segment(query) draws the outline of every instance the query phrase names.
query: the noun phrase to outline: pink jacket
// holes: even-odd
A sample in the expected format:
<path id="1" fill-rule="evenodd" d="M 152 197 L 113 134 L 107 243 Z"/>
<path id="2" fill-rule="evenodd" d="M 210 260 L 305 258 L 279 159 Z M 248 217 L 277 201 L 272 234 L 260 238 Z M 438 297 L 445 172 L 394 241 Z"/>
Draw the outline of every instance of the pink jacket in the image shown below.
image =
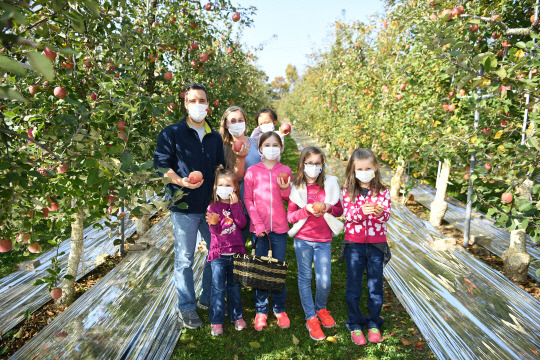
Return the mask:
<path id="1" fill-rule="evenodd" d="M 261 162 L 248 168 L 244 178 L 244 202 L 250 218 L 250 231 L 256 234 L 274 232 L 279 234 L 286 233 L 289 229 L 284 202 L 282 201 L 287 201 L 290 193 L 290 187 L 286 190 L 281 190 L 277 181 L 279 172 L 285 172 L 289 174 L 292 180 L 292 172 L 290 168 L 278 162 L 272 169 L 269 169 Z"/>
<path id="2" fill-rule="evenodd" d="M 372 197 L 371 189 L 365 198 L 359 193 L 354 201 L 351 200 L 345 187 L 342 191 L 344 212 L 343 214 L 346 220 L 345 225 L 345 240 L 360 243 L 379 243 L 386 242 L 386 237 L 387 227 L 386 223 L 390 218 L 391 201 L 388 188 L 384 190 L 375 197 Z M 384 208 L 383 213 L 378 217 L 372 214 L 365 215 L 360 207 L 369 201 L 381 204 Z"/>

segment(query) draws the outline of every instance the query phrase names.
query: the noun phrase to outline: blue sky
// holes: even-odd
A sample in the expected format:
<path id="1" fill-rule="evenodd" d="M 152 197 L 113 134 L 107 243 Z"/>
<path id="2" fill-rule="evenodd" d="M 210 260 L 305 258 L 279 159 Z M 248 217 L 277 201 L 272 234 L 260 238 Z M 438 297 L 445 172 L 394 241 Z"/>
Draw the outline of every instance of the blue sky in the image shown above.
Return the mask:
<path id="1" fill-rule="evenodd" d="M 244 30 L 240 41 L 252 49 L 264 43 L 264 50 L 254 52 L 258 57 L 257 65 L 265 71 L 271 81 L 277 76 L 285 76 L 285 70 L 288 63 L 297 67 L 298 71 L 302 73 L 309 60 L 307 55 L 322 49 L 332 42 L 332 24 L 337 20 L 353 21 L 354 20 L 367 21 L 372 14 L 383 14 L 383 0 L 272 0 L 268 1 L 256 0 L 238 0 L 243 7 L 252 5 L 257 7 L 253 26 Z"/>

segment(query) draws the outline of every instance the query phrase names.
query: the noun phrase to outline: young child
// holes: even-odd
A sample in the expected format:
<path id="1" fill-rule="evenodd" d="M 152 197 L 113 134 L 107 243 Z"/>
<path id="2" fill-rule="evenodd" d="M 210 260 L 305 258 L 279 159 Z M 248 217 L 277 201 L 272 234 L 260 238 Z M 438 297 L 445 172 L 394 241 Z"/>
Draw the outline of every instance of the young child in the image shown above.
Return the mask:
<path id="1" fill-rule="evenodd" d="M 250 228 L 253 244 L 256 237 L 260 237 L 257 242 L 255 250 L 256 255 L 268 255 L 268 238 L 270 239 L 273 257 L 281 261 L 285 260 L 288 225 L 284 202 L 288 200 L 290 192 L 290 181 L 292 173 L 289 167 L 282 165 L 279 161 L 283 146 L 280 136 L 274 132 L 270 131 L 262 134 L 259 139 L 258 146 L 262 161 L 250 167 L 246 172 L 244 179 L 244 201 L 251 221 Z M 254 300 L 256 313 L 254 329 L 260 331 L 265 327 L 269 309 L 269 292 L 264 290 L 254 289 Z M 286 328 L 290 327 L 290 321 L 285 311 L 286 286 L 281 292 L 272 292 L 273 311 L 281 328 Z M 288 179 L 282 178 L 288 175 Z"/>
<path id="2" fill-rule="evenodd" d="M 236 330 L 240 331 L 246 328 L 246 324 L 243 318 L 243 312 L 240 295 L 240 284 L 234 281 L 233 268 L 233 255 L 237 253 L 246 254 L 245 248 L 241 233 L 241 229 L 246 226 L 246 218 L 240 201 L 238 179 L 233 170 L 219 166 L 216 172 L 216 177 L 213 194 L 213 200 L 208 208 L 206 218 L 209 225 L 211 236 L 210 248 L 207 260 L 210 264 L 212 269 L 212 284 L 209 315 L 211 326 L 211 335 L 216 336 L 223 335 L 223 327 L 225 312 L 225 296 L 226 294 L 229 319 L 234 322 Z"/>
<path id="3" fill-rule="evenodd" d="M 325 335 L 321 329 L 319 319 L 324 327 L 331 328 L 336 324 L 326 307 L 331 285 L 331 245 L 332 237 L 337 235 L 343 230 L 343 224 L 335 218 L 342 215 L 343 211 L 340 199 L 340 188 L 336 177 L 325 174 L 324 165 L 324 155 L 320 149 L 310 146 L 302 150 L 295 178 L 292 186 L 288 208 L 288 222 L 295 224 L 288 233 L 294 240 L 294 245 L 298 267 L 298 285 L 300 298 L 305 314 L 307 328 L 312 339 L 320 341 L 325 339 Z M 314 302 L 311 289 L 312 269 L 314 263 L 316 283 L 315 301 Z"/>
<path id="4" fill-rule="evenodd" d="M 278 117 L 275 111 L 268 108 L 266 108 L 259 111 L 255 118 L 256 121 L 259 126 L 254 129 L 250 137 L 254 138 L 258 138 L 265 132 L 270 131 L 274 131 L 277 125 L 278 121 Z M 275 131 L 280 137 L 282 141 L 282 144 L 284 144 L 284 138 L 286 134 L 281 132 L 281 131 Z"/>
<path id="5" fill-rule="evenodd" d="M 371 149 L 355 149 L 349 161 L 346 170 L 346 181 L 342 192 L 345 222 L 345 254 L 347 270 L 347 277 L 346 296 L 348 315 L 346 325 L 351 334 L 352 341 L 359 346 L 367 343 L 361 330 L 366 325 L 368 329 L 368 340 L 373 343 L 381 342 L 380 329 L 384 321 L 380 316 L 383 301 L 383 266 L 385 262 L 385 257 L 389 256 L 389 248 L 386 241 L 387 223 L 390 217 L 391 202 L 389 192 L 382 184 L 377 161 Z M 360 311 L 359 304 L 362 292 L 362 277 L 366 269 L 368 290 L 367 303 L 369 314 L 365 318 Z"/>

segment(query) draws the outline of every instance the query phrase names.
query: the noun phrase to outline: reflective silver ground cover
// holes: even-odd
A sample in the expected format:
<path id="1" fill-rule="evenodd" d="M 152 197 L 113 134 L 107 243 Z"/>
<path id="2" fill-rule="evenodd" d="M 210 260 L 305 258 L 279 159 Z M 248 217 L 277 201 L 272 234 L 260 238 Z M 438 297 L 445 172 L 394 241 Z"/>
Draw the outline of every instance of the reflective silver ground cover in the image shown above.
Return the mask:
<path id="1" fill-rule="evenodd" d="M 473 257 L 460 246 L 447 247 L 441 240 L 445 237 L 428 223 L 418 218 L 403 205 L 393 202 L 392 214 L 388 226 L 388 240 L 392 250 L 392 259 L 383 272 L 390 286 L 420 330 L 434 353 L 440 359 L 540 359 L 540 302 L 498 272 Z M 345 167 L 342 161 L 328 158 L 328 165 L 332 173 L 340 178 L 342 183 Z M 307 136 L 295 131 L 293 135 L 300 148 L 319 145 Z M 390 315 L 383 310 L 382 316 Z"/>
<path id="2" fill-rule="evenodd" d="M 51 260 L 56 254 L 56 247 L 37 257 L 40 261 L 40 266 L 33 270 L 23 271 L 16 271 L 0 280 L 0 335 L 5 334 L 22 321 L 24 312 L 28 310 L 33 312 L 52 299 L 46 285 L 33 286 L 34 281 L 49 275 L 46 270 L 52 267 Z M 94 269 L 97 256 L 103 254 L 114 255 L 120 248 L 112 243 L 118 236 L 110 236 L 110 229 L 105 226 L 105 218 L 97 221 L 104 229 L 96 229 L 91 225 L 84 229 L 84 269 L 82 256 L 76 278 L 79 279 Z M 72 239 L 67 239 L 60 244 L 58 253 L 65 252 L 65 254 L 59 257 L 59 266 L 62 271 L 61 275 L 65 274 Z M 135 223 L 128 219 L 126 214 L 126 227 L 125 234 L 126 238 L 132 235 L 136 230 Z M 112 232 L 119 232 L 119 227 Z"/>
<path id="3" fill-rule="evenodd" d="M 174 259 L 174 240 L 170 217 L 167 216 L 152 227 L 139 241 L 148 241 L 152 246 L 147 250 L 130 252 L 124 260 L 99 281 L 15 354 L 11 359 L 94 359 L 169 359 L 182 332 L 175 313 L 177 298 L 173 275 Z M 194 275 L 196 291 L 200 290 L 202 279 L 202 272 L 207 252 L 196 251 L 194 265 Z"/>

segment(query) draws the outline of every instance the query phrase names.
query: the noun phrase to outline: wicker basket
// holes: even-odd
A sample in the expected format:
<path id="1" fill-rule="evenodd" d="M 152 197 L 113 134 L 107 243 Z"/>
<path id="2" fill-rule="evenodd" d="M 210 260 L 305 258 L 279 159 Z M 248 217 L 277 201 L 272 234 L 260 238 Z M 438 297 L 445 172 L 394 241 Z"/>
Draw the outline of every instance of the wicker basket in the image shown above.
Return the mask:
<path id="1" fill-rule="evenodd" d="M 251 255 L 243 254 L 234 254 L 234 266 L 233 271 L 235 281 L 247 287 L 277 292 L 281 292 L 285 284 L 288 265 L 286 262 L 278 260 L 272 257 L 271 243 L 267 234 L 266 236 L 269 246 L 268 256 L 261 256 L 255 255 L 255 250 L 258 238 L 255 241 Z"/>

